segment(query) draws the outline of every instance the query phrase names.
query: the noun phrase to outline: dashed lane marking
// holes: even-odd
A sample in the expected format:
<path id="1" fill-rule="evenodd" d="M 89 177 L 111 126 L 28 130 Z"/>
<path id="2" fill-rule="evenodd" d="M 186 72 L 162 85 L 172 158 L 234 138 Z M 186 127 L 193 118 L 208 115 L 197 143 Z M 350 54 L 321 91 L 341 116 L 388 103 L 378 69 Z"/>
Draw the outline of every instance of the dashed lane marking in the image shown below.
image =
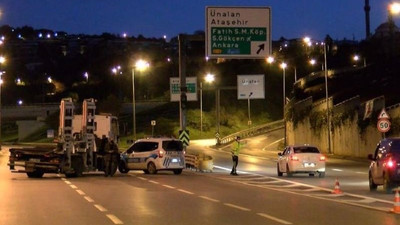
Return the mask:
<path id="1" fill-rule="evenodd" d="M 85 195 L 85 193 L 81 190 L 76 190 L 77 193 L 81 195 Z"/>
<path id="2" fill-rule="evenodd" d="M 343 172 L 343 170 L 339 169 L 331 169 L 334 170 L 332 171 Z"/>
<path id="3" fill-rule="evenodd" d="M 77 186 L 71 184 L 70 187 L 74 189 L 77 189 Z"/>
<path id="4" fill-rule="evenodd" d="M 200 198 L 210 201 L 218 203 L 221 202 L 219 200 L 215 199 L 205 196 L 199 196 Z"/>
<path id="5" fill-rule="evenodd" d="M 279 223 L 289 225 L 293 223 L 277 218 L 278 217 L 274 217 L 264 213 L 257 213 L 257 215 L 258 215 L 265 218 L 275 221 Z"/>
<path id="6" fill-rule="evenodd" d="M 149 182 L 155 184 L 159 184 L 159 182 L 151 180 L 149 180 Z"/>
<path id="7" fill-rule="evenodd" d="M 175 187 L 168 185 L 161 185 L 163 186 L 170 189 L 175 189 Z"/>
<path id="8" fill-rule="evenodd" d="M 176 189 L 179 191 L 183 193 L 190 194 L 190 195 L 194 195 L 194 193 L 186 190 L 180 189 Z"/>
<path id="9" fill-rule="evenodd" d="M 107 209 L 102 206 L 98 204 L 94 204 L 94 205 L 99 211 L 104 212 L 109 211 Z"/>
<path id="10" fill-rule="evenodd" d="M 67 180 L 64 181 L 64 182 L 69 185 L 71 184 L 71 182 Z"/>
<path id="11" fill-rule="evenodd" d="M 88 196 L 84 196 L 84 197 L 87 201 L 91 203 L 95 201 L 94 200 Z"/>
<path id="12" fill-rule="evenodd" d="M 233 204 L 227 203 L 225 203 L 223 204 L 229 207 L 235 208 L 243 211 L 252 211 L 250 209 L 243 207 Z"/>
<path id="13" fill-rule="evenodd" d="M 115 224 L 124 224 L 119 218 L 112 214 L 106 214 L 107 217 Z"/>

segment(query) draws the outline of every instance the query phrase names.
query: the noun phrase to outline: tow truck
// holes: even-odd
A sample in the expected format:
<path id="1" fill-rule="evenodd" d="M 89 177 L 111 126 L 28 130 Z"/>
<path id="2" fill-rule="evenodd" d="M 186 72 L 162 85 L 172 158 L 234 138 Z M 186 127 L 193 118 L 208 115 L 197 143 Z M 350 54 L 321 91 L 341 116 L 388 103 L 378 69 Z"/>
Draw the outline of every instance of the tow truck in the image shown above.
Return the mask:
<path id="1" fill-rule="evenodd" d="M 26 173 L 29 178 L 41 178 L 46 173 L 58 173 L 65 174 L 66 177 L 77 177 L 82 176 L 84 172 L 104 171 L 106 176 L 113 176 L 117 169 L 120 157 L 116 144 L 118 140 L 118 121 L 116 117 L 111 115 L 95 115 L 96 106 L 94 99 L 84 99 L 82 109 L 82 115 L 74 115 L 74 104 L 71 98 L 65 98 L 61 100 L 60 108 L 58 138 L 55 140 L 56 147 L 41 145 L 10 148 L 9 165 L 11 172 L 18 173 Z M 111 150 L 109 146 L 115 146 Z M 23 169 L 14 169 L 17 167 Z"/>

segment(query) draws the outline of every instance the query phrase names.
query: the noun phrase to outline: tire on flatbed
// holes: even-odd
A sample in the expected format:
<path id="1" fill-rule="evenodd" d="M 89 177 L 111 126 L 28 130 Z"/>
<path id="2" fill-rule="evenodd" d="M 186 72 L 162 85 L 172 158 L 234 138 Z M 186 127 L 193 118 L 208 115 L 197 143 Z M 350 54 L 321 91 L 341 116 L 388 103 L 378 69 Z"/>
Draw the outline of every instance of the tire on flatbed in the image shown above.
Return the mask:
<path id="1" fill-rule="evenodd" d="M 26 172 L 27 176 L 30 178 L 42 178 L 44 174 L 44 172 L 40 171 L 36 171 L 32 172 Z"/>

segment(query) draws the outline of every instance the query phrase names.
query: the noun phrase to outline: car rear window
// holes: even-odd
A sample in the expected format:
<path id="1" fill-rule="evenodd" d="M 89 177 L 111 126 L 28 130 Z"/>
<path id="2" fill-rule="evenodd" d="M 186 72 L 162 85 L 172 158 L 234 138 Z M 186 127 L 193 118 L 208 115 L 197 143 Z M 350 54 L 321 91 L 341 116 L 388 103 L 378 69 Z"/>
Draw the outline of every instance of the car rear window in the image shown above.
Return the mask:
<path id="1" fill-rule="evenodd" d="M 391 144 L 391 152 L 395 152 L 400 153 L 400 140 L 393 140 Z"/>
<path id="2" fill-rule="evenodd" d="M 163 141 L 162 146 L 164 150 L 169 151 L 181 151 L 183 150 L 183 146 L 181 141 L 175 140 L 172 140 L 168 141 Z"/>
<path id="3" fill-rule="evenodd" d="M 315 147 L 295 147 L 294 149 L 294 153 L 320 153 L 318 149 Z"/>

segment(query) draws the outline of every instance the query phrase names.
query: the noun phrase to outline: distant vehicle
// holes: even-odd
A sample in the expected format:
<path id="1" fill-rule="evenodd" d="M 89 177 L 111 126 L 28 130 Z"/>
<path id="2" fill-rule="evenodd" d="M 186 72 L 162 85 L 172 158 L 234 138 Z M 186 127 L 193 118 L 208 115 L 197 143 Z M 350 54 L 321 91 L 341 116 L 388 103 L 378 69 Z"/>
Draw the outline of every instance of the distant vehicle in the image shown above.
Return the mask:
<path id="1" fill-rule="evenodd" d="M 310 177 L 318 174 L 321 178 L 325 176 L 325 172 L 326 156 L 320 153 L 317 147 L 305 145 L 299 145 L 295 146 L 291 145 L 286 147 L 282 153 L 278 153 L 277 172 L 278 176 L 282 176 L 285 172 L 289 177 L 296 173 L 308 173 Z"/>
<path id="2" fill-rule="evenodd" d="M 400 185 L 400 138 L 387 138 L 382 140 L 378 143 L 374 154 L 368 154 L 368 159 L 372 160 L 369 168 L 369 187 L 371 191 L 377 190 L 378 185 L 383 185 L 383 189 L 388 193 L 391 193 L 393 188 Z"/>
<path id="3" fill-rule="evenodd" d="M 130 146 L 125 152 L 121 153 L 120 163 L 118 168 L 121 173 L 127 173 L 131 170 L 143 170 L 147 174 L 156 174 L 160 170 L 170 170 L 174 172 L 174 174 L 181 174 L 183 169 L 185 165 L 184 158 L 184 151 L 182 142 L 179 140 L 171 138 L 150 138 L 148 139 L 140 139 Z"/>

